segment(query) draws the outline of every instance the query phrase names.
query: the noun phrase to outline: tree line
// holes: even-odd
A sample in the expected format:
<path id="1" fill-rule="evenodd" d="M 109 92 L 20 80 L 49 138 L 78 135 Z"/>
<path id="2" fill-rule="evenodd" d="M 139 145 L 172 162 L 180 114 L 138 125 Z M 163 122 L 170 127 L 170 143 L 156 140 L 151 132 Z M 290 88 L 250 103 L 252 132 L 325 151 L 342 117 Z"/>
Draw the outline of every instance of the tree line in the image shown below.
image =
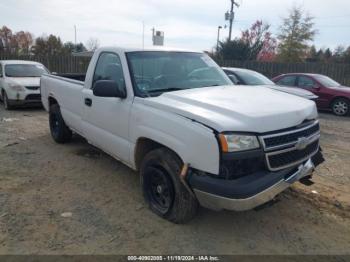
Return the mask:
<path id="1" fill-rule="evenodd" d="M 63 42 L 60 37 L 55 35 L 51 34 L 47 36 L 45 35 L 35 38 L 31 32 L 25 31 L 13 32 L 10 28 L 6 26 L 2 26 L 0 29 L 0 53 L 4 53 L 18 55 L 34 55 L 38 56 L 57 55 L 69 55 L 75 52 L 81 52 L 89 50 L 93 50 L 97 49 L 99 45 L 99 41 L 94 38 L 90 38 L 86 44 L 86 47 L 82 42 L 75 44 L 71 41 Z"/>
<path id="2" fill-rule="evenodd" d="M 308 14 L 300 7 L 293 7 L 290 11 L 287 17 L 282 20 L 277 36 L 273 36 L 270 30 L 270 25 L 260 20 L 256 21 L 251 27 L 246 30 L 242 31 L 240 36 L 232 40 L 227 40 L 220 42 L 216 51 L 210 54 L 215 58 L 219 60 L 226 60 L 253 61 L 251 60 L 264 61 L 291 62 L 323 62 L 346 63 L 350 63 L 350 47 L 339 46 L 332 50 L 329 48 L 321 48 L 317 50 L 315 46 L 311 45 L 318 31 L 314 29 L 314 18 Z"/>

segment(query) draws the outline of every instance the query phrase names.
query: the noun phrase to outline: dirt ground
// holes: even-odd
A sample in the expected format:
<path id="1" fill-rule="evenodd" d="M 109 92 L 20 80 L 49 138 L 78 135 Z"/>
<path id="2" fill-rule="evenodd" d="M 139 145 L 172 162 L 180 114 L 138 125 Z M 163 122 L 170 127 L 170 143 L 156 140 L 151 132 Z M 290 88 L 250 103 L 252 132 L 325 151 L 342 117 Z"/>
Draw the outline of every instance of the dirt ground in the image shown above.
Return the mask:
<path id="1" fill-rule="evenodd" d="M 317 169 L 314 179 L 315 184 L 307 187 L 299 183 L 280 195 L 276 203 L 263 209 L 244 212 L 214 212 L 202 208 L 196 218 L 186 225 L 176 225 L 159 218 L 145 207 L 141 193 L 138 175 L 127 167 L 86 143 L 83 139 L 76 137 L 71 143 L 63 145 L 55 144 L 50 136 L 48 128 L 48 115 L 41 109 L 26 109 L 7 111 L 0 104 L 0 254 L 193 254 L 350 254 L 350 118 L 339 118 L 327 113 L 320 114 L 322 135 L 321 144 L 327 161 Z"/>

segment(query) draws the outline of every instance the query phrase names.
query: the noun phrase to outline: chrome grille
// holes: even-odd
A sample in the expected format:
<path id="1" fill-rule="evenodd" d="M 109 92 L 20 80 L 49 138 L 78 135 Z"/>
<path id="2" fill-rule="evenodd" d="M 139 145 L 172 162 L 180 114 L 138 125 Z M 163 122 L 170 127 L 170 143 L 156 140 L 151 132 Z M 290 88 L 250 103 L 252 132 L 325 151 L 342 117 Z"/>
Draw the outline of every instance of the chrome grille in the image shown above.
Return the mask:
<path id="1" fill-rule="evenodd" d="M 265 135 L 260 137 L 260 139 L 262 143 L 265 150 L 265 151 L 269 151 L 287 147 L 295 145 L 300 137 L 310 138 L 320 133 L 319 121 L 315 121 L 309 125 L 305 126 L 307 127 L 297 128 L 292 130 L 274 134 Z"/>
<path id="2" fill-rule="evenodd" d="M 266 162 L 269 170 L 276 171 L 285 168 L 294 166 L 299 164 L 316 154 L 319 148 L 320 126 L 317 120 L 306 126 L 295 128 L 291 130 L 274 134 L 265 135 L 260 137 L 260 141 L 264 148 L 266 157 Z"/>
<path id="3" fill-rule="evenodd" d="M 275 171 L 285 168 L 293 166 L 305 161 L 311 157 L 315 154 L 316 154 L 319 148 L 319 143 L 318 138 L 317 140 L 311 143 L 301 150 L 299 150 L 295 148 L 288 149 L 281 151 L 273 152 L 266 155 L 268 167 L 270 170 Z"/>

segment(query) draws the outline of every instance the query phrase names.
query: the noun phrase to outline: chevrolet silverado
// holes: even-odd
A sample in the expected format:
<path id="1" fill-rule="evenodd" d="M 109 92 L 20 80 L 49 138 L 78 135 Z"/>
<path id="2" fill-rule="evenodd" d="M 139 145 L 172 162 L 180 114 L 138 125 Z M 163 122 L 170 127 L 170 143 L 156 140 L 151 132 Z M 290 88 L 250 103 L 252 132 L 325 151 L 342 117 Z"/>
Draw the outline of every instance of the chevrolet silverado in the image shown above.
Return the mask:
<path id="1" fill-rule="evenodd" d="M 131 49 L 110 47 L 98 49 L 93 55 L 84 81 L 45 74 L 41 79 L 42 102 L 49 115 L 49 124 L 52 137 L 58 143 L 67 143 L 74 133 L 81 135 L 90 143 L 139 172 L 144 197 L 151 210 L 160 216 L 175 223 L 184 223 L 194 216 L 199 205 L 216 210 L 248 210 L 268 202 L 296 181 L 310 178 L 315 167 L 322 157 L 319 147 L 320 133 L 317 110 L 313 101 L 264 87 L 234 86 L 220 67 L 204 53 L 171 49 Z"/>

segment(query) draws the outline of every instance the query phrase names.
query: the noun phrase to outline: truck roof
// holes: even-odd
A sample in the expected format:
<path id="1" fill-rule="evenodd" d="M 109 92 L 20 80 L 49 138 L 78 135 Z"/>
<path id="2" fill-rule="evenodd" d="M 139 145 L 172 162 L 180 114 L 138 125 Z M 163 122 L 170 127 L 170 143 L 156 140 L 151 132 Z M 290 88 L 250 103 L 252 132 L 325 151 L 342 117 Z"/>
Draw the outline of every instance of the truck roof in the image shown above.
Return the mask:
<path id="1" fill-rule="evenodd" d="M 128 52 L 147 51 L 157 51 L 176 52 L 188 52 L 201 53 L 203 52 L 193 50 L 177 48 L 167 47 L 155 47 L 137 48 L 128 48 L 124 47 L 109 46 L 105 47 L 102 47 L 96 50 L 99 51 L 107 51 L 105 50 L 113 51 L 111 50 L 122 52 Z"/>
<path id="2" fill-rule="evenodd" d="M 1 63 L 5 65 L 14 64 L 31 64 L 36 65 L 40 64 L 41 66 L 41 63 L 33 61 L 17 60 L 0 60 Z"/>

